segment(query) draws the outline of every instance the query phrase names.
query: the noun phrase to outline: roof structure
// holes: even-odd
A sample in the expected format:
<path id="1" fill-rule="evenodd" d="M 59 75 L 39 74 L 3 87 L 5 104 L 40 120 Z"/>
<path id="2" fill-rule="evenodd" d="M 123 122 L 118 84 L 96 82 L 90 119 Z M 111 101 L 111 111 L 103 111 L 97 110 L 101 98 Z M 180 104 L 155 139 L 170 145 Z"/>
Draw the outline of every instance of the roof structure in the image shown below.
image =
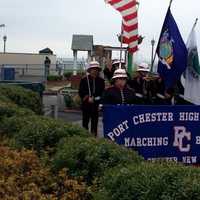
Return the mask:
<path id="1" fill-rule="evenodd" d="M 50 48 L 46 48 L 44 49 L 39 51 L 39 54 L 52 54 L 53 56 L 53 52 Z"/>
<path id="2" fill-rule="evenodd" d="M 82 51 L 92 51 L 93 49 L 93 36 L 91 35 L 73 35 L 72 41 L 72 45 L 71 49 L 73 50 Z"/>

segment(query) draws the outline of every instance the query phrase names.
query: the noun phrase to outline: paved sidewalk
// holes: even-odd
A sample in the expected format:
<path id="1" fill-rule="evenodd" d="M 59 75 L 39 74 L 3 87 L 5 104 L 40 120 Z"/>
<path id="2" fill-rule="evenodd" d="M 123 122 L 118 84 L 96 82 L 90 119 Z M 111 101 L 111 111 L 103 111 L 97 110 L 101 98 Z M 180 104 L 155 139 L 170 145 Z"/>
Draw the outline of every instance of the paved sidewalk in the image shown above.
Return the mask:
<path id="1" fill-rule="evenodd" d="M 59 112 L 58 114 L 58 118 L 63 120 L 67 122 L 74 123 L 72 124 L 77 124 L 81 126 L 82 122 L 82 118 L 81 111 L 71 111 L 70 110 L 63 112 Z M 98 137 L 101 138 L 103 137 L 103 126 L 102 117 L 99 117 L 98 133 Z"/>

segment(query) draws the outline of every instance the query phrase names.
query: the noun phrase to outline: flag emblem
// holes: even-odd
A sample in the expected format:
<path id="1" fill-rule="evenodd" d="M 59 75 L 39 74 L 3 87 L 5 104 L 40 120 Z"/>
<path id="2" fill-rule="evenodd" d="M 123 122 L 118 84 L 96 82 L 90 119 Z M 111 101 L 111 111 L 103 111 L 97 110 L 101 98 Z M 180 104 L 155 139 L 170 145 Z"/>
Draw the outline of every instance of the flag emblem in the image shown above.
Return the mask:
<path id="1" fill-rule="evenodd" d="M 171 65 L 173 62 L 174 57 L 173 52 L 173 39 L 171 38 L 169 38 L 169 34 L 167 29 L 162 35 L 160 40 L 159 49 L 159 54 L 161 62 L 166 65 L 168 69 L 171 69 Z"/>
<path id="2" fill-rule="evenodd" d="M 199 64 L 198 52 L 197 47 L 192 49 L 191 49 L 188 56 L 188 69 L 192 77 L 196 79 L 200 79 L 200 75 Z"/>

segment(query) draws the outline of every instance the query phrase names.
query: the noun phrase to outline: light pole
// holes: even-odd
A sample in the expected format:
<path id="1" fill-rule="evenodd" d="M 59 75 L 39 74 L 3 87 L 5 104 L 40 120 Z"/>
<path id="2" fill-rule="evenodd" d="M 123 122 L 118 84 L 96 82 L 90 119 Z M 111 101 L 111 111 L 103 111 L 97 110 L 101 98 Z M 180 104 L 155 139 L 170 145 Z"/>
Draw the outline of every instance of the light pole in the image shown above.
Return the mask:
<path id="1" fill-rule="evenodd" d="M 7 37 L 6 34 L 3 38 L 4 44 L 4 53 L 6 53 L 6 45 Z"/>
<path id="2" fill-rule="evenodd" d="M 1 80 L 4 80 L 4 75 L 3 70 L 4 66 L 2 64 L 1 75 Z M 5 24 L 0 24 L 0 28 L 5 28 Z"/>
<path id="3" fill-rule="evenodd" d="M 152 50 L 151 57 L 151 73 L 153 70 L 153 66 L 154 62 L 153 64 L 154 60 L 153 62 L 154 56 L 154 48 L 155 44 L 155 40 L 154 37 L 151 41 Z"/>
<path id="4" fill-rule="evenodd" d="M 7 37 L 5 36 L 3 37 L 4 43 L 4 54 L 5 52 L 5 48 Z M 0 28 L 5 28 L 5 24 L 0 24 Z"/>

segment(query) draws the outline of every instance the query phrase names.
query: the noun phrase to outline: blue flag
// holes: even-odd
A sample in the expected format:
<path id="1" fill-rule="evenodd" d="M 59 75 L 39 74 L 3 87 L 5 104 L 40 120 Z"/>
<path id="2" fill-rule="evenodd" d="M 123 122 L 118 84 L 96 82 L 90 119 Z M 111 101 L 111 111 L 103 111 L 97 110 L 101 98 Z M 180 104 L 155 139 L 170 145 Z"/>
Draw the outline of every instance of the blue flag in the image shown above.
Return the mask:
<path id="1" fill-rule="evenodd" d="M 164 22 L 160 37 L 157 49 L 157 54 L 159 58 L 158 68 L 158 72 L 163 79 L 165 84 L 166 89 L 173 87 L 180 78 L 182 74 L 185 70 L 187 66 L 187 55 L 188 55 L 186 46 L 179 31 L 178 27 L 171 13 L 171 12 L 170 8 L 169 8 Z"/>

